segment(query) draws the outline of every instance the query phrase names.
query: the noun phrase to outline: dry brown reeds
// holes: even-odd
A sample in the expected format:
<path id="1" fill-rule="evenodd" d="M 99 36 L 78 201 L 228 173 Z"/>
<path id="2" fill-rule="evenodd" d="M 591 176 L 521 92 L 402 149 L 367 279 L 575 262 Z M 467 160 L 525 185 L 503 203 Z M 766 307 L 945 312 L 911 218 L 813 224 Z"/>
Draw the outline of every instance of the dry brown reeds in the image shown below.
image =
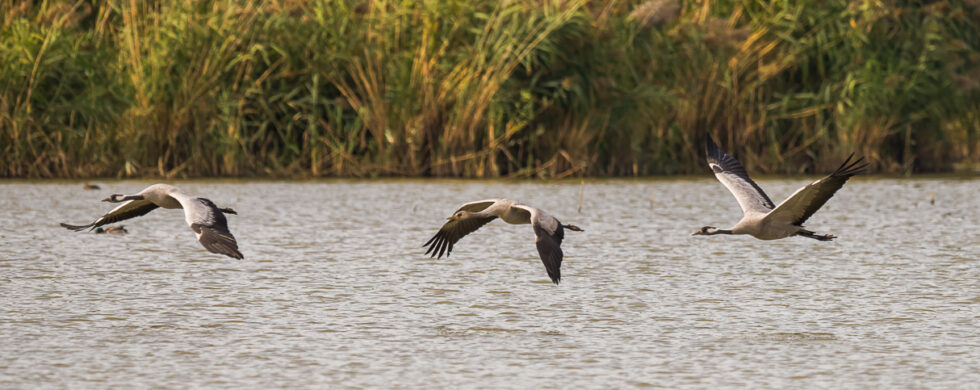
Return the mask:
<path id="1" fill-rule="evenodd" d="M 820 1 L 787 2 L 646 0 L 498 2 L 494 1 L 403 2 L 376 0 L 326 1 L 63 1 L 27 2 L 0 0 L 0 143 L 0 175 L 7 177 L 187 176 L 364 176 L 559 177 L 640 175 L 702 172 L 702 134 L 710 131 L 754 171 L 781 173 L 820 172 L 852 151 L 868 156 L 879 171 L 900 173 L 949 170 L 954 164 L 980 162 L 980 7 L 972 0 L 929 3 Z"/>

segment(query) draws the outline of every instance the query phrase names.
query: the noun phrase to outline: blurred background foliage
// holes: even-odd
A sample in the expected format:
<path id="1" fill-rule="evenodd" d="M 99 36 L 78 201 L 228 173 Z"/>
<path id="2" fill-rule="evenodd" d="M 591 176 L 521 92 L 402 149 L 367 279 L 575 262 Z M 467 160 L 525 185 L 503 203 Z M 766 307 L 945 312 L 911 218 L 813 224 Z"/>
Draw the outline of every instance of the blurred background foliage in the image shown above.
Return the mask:
<path id="1" fill-rule="evenodd" d="M 704 172 L 703 135 L 707 130 L 753 172 L 789 174 L 827 172 L 853 151 L 870 159 L 877 173 L 939 172 L 980 162 L 980 1 L 741 0 L 555 1 L 443 0 L 254 1 L 142 0 L 34 1 L 0 0 L 0 177 L 381 176 L 540 177 L 660 175 Z"/>

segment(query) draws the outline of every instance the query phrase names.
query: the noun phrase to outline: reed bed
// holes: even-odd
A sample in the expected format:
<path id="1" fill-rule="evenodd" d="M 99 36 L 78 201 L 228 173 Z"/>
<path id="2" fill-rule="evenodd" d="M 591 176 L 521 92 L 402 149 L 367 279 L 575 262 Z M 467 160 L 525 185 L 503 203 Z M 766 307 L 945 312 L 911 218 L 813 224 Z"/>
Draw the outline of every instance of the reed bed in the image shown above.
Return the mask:
<path id="1" fill-rule="evenodd" d="M 821 1 L 538 0 L 526 1 L 191 1 L 28 1 L 0 0 L 0 177 L 399 176 L 510 177 L 629 176 L 703 172 L 703 132 L 710 131 L 752 171 L 789 174 L 826 171 L 854 151 L 869 158 L 879 173 L 947 172 L 955 164 L 980 162 L 980 1 Z"/>

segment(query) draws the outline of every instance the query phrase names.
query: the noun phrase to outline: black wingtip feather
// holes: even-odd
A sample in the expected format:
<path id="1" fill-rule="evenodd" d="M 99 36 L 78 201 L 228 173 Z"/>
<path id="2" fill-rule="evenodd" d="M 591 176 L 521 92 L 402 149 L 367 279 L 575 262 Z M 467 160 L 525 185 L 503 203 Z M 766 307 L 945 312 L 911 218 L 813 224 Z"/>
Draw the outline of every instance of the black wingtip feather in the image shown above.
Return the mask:
<path id="1" fill-rule="evenodd" d="M 560 266 L 562 261 L 560 257 L 556 259 L 552 258 L 552 262 L 558 264 L 558 267 L 553 270 L 546 267 L 547 272 L 553 284 L 558 285 L 560 284 L 561 278 Z"/>
<path id="2" fill-rule="evenodd" d="M 719 149 L 717 145 L 713 139 L 710 135 L 711 134 L 706 134 L 706 149 L 705 149 L 708 155 L 714 154 L 713 153 L 713 151 Z"/>
<path id="3" fill-rule="evenodd" d="M 435 257 L 441 259 L 442 255 L 443 248 L 445 244 L 445 240 L 444 238 L 440 238 L 437 242 L 434 249 L 433 254 Z"/>
<path id="4" fill-rule="evenodd" d="M 854 155 L 853 152 L 841 165 L 838 169 L 833 172 L 830 176 L 841 177 L 849 177 L 865 173 L 869 163 L 864 161 L 864 157 L 861 157 L 851 162 Z"/>
<path id="5" fill-rule="evenodd" d="M 536 237 L 536 245 L 540 257 L 549 277 L 554 284 L 558 285 L 561 279 L 561 274 L 560 270 L 563 258 L 563 252 L 560 247 L 562 241 L 564 236 L 563 227 L 556 219 L 558 226 L 554 233 L 550 233 L 537 225 L 533 226 Z"/>
<path id="6" fill-rule="evenodd" d="M 423 246 L 428 248 L 425 254 L 433 257 L 440 258 L 444 255 L 448 258 L 457 241 L 464 236 L 478 229 L 482 226 L 497 218 L 495 217 L 478 217 L 462 220 L 455 220 L 445 223 L 441 229 L 430 239 Z"/>
<path id="7" fill-rule="evenodd" d="M 558 254 L 553 254 L 550 258 L 545 264 L 548 275 L 551 280 L 555 285 L 559 285 L 561 280 L 561 274 L 560 269 L 562 261 L 562 256 L 559 248 Z"/>
<path id="8" fill-rule="evenodd" d="M 444 232 L 440 231 L 424 244 L 423 247 L 428 247 L 424 255 L 432 255 L 429 257 L 440 258 L 444 255 L 448 257 L 452 247 L 452 243 L 446 238 Z"/>
<path id="9" fill-rule="evenodd" d="M 440 258 L 445 254 L 448 258 L 450 251 L 451 253 L 452 242 L 449 240 L 444 238 L 442 244 L 440 248 L 439 258 Z"/>
<path id="10" fill-rule="evenodd" d="M 422 247 L 427 247 L 438 237 L 438 233 L 437 235 L 435 235 L 431 238 L 424 244 L 423 243 Z M 428 253 L 428 252 L 429 251 L 425 252 Z"/>
<path id="11" fill-rule="evenodd" d="M 794 225 L 801 226 L 818 210 L 847 182 L 850 177 L 864 173 L 869 164 L 861 157 L 853 161 L 854 154 L 852 153 L 832 174 L 814 183 L 819 183 L 819 192 L 799 217 L 793 223 Z M 808 237 L 823 240 L 825 238 L 807 236 Z"/>
<path id="12" fill-rule="evenodd" d="M 724 155 L 724 153 L 718 146 L 710 135 L 706 134 L 706 141 L 705 146 L 706 158 L 709 163 L 719 163 Z"/>
<path id="13" fill-rule="evenodd" d="M 94 224 L 82 225 L 72 225 L 65 223 L 60 223 L 60 226 L 64 227 L 70 230 L 76 231 L 80 231 L 85 229 L 88 228 L 92 229 Z"/>

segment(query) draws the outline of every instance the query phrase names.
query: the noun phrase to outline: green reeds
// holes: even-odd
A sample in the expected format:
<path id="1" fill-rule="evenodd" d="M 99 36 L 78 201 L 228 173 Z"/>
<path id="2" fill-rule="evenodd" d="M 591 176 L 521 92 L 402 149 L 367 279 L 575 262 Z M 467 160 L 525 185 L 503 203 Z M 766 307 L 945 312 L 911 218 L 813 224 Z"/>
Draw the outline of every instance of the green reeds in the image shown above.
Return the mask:
<path id="1" fill-rule="evenodd" d="M 0 177 L 159 176 L 374 176 L 547 177 L 669 174 L 703 172 L 701 135 L 708 130 L 755 172 L 788 173 L 826 171 L 852 151 L 869 157 L 878 171 L 902 173 L 950 170 L 955 163 L 980 162 L 980 3 L 975 1 L 893 2 L 807 0 L 795 2 L 649 0 L 645 1 L 324 1 L 26 1 L 0 0 Z"/>

